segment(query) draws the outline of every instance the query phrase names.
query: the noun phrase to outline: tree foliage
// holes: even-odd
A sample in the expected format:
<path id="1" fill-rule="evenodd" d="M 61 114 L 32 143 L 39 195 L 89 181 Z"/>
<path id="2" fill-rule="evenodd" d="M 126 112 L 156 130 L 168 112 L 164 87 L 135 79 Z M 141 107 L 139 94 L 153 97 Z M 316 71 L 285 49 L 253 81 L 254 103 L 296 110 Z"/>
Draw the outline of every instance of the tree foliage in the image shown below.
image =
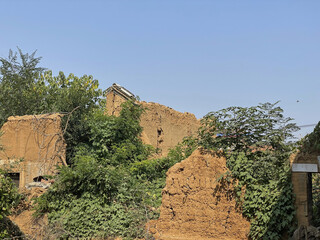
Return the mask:
<path id="1" fill-rule="evenodd" d="M 102 95 L 102 91 L 99 87 L 98 81 L 93 79 L 93 77 L 85 75 L 80 78 L 71 74 L 67 77 L 63 72 L 59 72 L 58 76 L 52 76 L 52 71 L 45 71 L 43 67 L 38 67 L 41 57 L 35 57 L 36 51 L 31 54 L 25 54 L 19 49 L 17 54 L 10 50 L 8 58 L 0 58 L 0 126 L 2 126 L 9 116 L 47 113 L 58 112 L 66 114 L 63 120 L 62 128 L 66 130 L 64 135 L 67 145 L 67 160 L 69 160 L 75 155 L 75 148 L 79 143 L 88 142 L 87 132 L 89 128 L 86 120 L 93 110 L 99 108 L 100 98 Z"/>
<path id="2" fill-rule="evenodd" d="M 122 110 L 119 117 L 103 115 L 103 109 L 96 109 L 87 119 L 89 129 L 87 131 L 89 142 L 79 144 L 71 167 L 64 166 L 60 168 L 60 173 L 56 178 L 56 182 L 50 190 L 38 199 L 37 213 L 39 214 L 47 212 L 52 227 L 59 224 L 64 230 L 60 237 L 109 237 L 120 236 L 129 238 L 144 237 L 144 223 L 154 215 L 153 211 L 146 211 L 148 201 L 152 201 L 146 193 L 146 183 L 140 180 L 139 176 L 130 174 L 129 165 L 133 162 L 148 158 L 150 148 L 144 145 L 139 137 L 142 130 L 139 124 L 140 116 L 142 112 L 141 106 L 130 101 L 122 105 Z"/>
<path id="3" fill-rule="evenodd" d="M 92 149 L 89 151 L 94 151 L 97 156 L 97 158 L 107 162 L 112 165 L 117 165 L 122 164 L 127 165 L 132 162 L 139 161 L 146 159 L 150 153 L 151 147 L 143 144 L 140 136 L 142 132 L 142 128 L 140 125 L 140 117 L 144 110 L 141 105 L 137 104 L 133 101 L 128 101 L 123 104 L 119 117 L 104 115 L 104 109 L 96 110 L 88 120 L 88 124 L 90 128 L 89 135 L 90 140 L 87 148 Z"/>
<path id="4" fill-rule="evenodd" d="M 313 152 L 319 153 L 320 151 L 320 121 L 315 127 L 313 131 L 309 134 L 308 134 L 303 138 L 299 141 L 299 148 L 302 152 L 307 153 L 315 153 Z"/>
<path id="5" fill-rule="evenodd" d="M 37 215 L 47 213 L 51 227 L 60 238 L 83 238 L 102 237 L 147 238 L 144 227 L 146 220 L 158 217 L 161 200 L 161 189 L 165 186 L 165 172 L 176 163 L 188 157 L 199 145 L 207 149 L 213 149 L 226 156 L 231 177 L 237 179 L 235 190 L 243 213 L 251 222 L 250 238 L 255 239 L 280 239 L 282 233 L 294 226 L 294 208 L 288 158 L 294 148 L 288 141 L 297 127 L 291 123 L 292 118 L 284 118 L 282 109 L 274 104 L 268 103 L 249 108 L 233 107 L 210 113 L 203 118 L 202 126 L 199 130 L 199 139 L 187 138 L 170 151 L 166 158 L 148 159 L 153 151 L 152 147 L 143 144 L 140 137 L 142 129 L 139 123 L 143 108 L 131 100 L 122 105 L 120 117 L 104 115 L 104 103 L 100 98 L 103 92 L 99 88 L 98 81 L 87 75 L 79 77 L 61 72 L 53 77 L 52 72 L 38 66 L 41 58 L 35 56 L 35 52 L 28 56 L 18 49 L 18 53 L 9 52 L 9 58 L 0 58 L 0 126 L 4 123 L 9 116 L 14 115 L 36 114 L 54 112 L 61 112 L 65 114 L 62 126 L 67 145 L 67 159 L 71 166 L 60 167 L 60 174 L 55 177 L 55 182 L 51 188 L 37 200 Z M 16 193 L 9 180 L 0 176 L 0 219 L 17 199 Z M 309 135 L 309 143 L 318 137 Z M 242 188 L 246 189 L 243 197 Z"/>
<path id="6" fill-rule="evenodd" d="M 143 108 L 132 101 L 128 101 L 122 105 L 122 111 L 118 117 L 103 115 L 103 109 L 96 109 L 87 120 L 89 128 L 88 135 L 90 142 L 79 144 L 71 167 L 61 167 L 59 175 L 55 177 L 55 183 L 47 193 L 38 198 L 37 214 L 48 213 L 49 220 L 52 228 L 61 233 L 60 237 L 87 237 L 112 237 L 119 236 L 130 239 L 146 237 L 145 222 L 159 216 L 159 207 L 161 203 L 161 191 L 165 184 L 165 174 L 169 167 L 188 156 L 196 147 L 196 139 L 189 138 L 170 151 L 168 157 L 159 159 L 147 160 L 153 149 L 149 146 L 143 144 L 140 138 L 142 129 L 139 123 Z"/>
<path id="7" fill-rule="evenodd" d="M 319 122 L 311 133 L 308 134 L 298 142 L 299 146 L 299 149 L 302 154 L 317 154 L 317 156 L 320 152 L 320 122 Z M 319 227 L 320 225 L 320 178 L 319 174 L 312 174 L 312 193 L 313 209 L 312 224 L 315 226 Z"/>
<path id="8" fill-rule="evenodd" d="M 4 123 L 9 116 L 16 115 L 34 114 L 43 110 L 42 106 L 43 96 L 42 87 L 43 89 L 43 83 L 39 77 L 45 68 L 37 67 L 41 59 L 40 57 L 35 57 L 36 52 L 33 52 L 31 55 L 22 53 L 21 49 L 18 49 L 19 54 L 10 50 L 8 58 L 0 58 L 0 99 L 0 126 Z"/>
<path id="9" fill-rule="evenodd" d="M 59 75 L 54 77 L 51 71 L 47 71 L 39 77 L 45 82 L 46 88 L 46 95 L 44 109 L 45 112 L 60 112 L 66 114 L 64 118 L 63 117 L 62 127 L 65 131 L 64 135 L 67 145 L 67 159 L 70 164 L 72 158 L 75 154 L 76 148 L 79 144 L 88 142 L 89 138 L 87 133 L 90 129 L 87 120 L 95 109 L 99 109 L 102 102 L 100 98 L 102 95 L 102 91 L 99 87 L 98 81 L 94 80 L 92 76 L 83 75 L 82 77 L 78 77 L 72 74 L 65 76 L 63 72 L 59 72 Z"/>
<path id="10" fill-rule="evenodd" d="M 237 180 L 236 193 L 244 215 L 251 221 L 251 226 L 250 237 L 253 239 L 280 239 L 282 234 L 286 231 L 291 230 L 294 225 L 295 214 L 289 163 L 288 159 L 294 148 L 292 144 L 288 143 L 288 139 L 293 138 L 293 132 L 298 129 L 296 125 L 291 122 L 292 118 L 285 118 L 283 114 L 283 110 L 275 104 L 266 103 L 253 107 L 246 108 L 242 107 L 232 107 L 207 114 L 202 121 L 202 126 L 199 131 L 199 144 L 207 149 L 213 149 L 222 154 L 227 158 L 227 165 L 231 172 L 231 176 Z M 243 197 L 241 190 L 245 187 L 245 194 Z"/>

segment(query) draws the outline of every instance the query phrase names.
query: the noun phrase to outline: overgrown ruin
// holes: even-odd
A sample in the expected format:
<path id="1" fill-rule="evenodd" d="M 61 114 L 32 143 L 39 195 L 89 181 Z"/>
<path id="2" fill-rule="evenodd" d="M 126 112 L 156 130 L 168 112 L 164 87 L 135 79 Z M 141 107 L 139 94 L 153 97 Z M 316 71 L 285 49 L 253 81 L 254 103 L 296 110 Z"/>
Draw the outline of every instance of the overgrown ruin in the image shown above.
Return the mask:
<path id="1" fill-rule="evenodd" d="M 250 222 L 242 216 L 241 209 L 237 209 L 237 205 L 233 193 L 233 186 L 229 184 L 224 185 L 218 180 L 227 170 L 225 158 L 218 156 L 211 152 L 202 152 L 199 148 L 188 158 L 170 168 L 167 174 L 166 185 L 162 192 L 162 202 L 159 219 L 150 221 L 147 225 L 147 230 L 157 239 L 161 240 L 182 239 L 187 240 L 196 239 L 201 240 L 212 239 L 227 240 L 248 239 L 250 228 Z M 61 126 L 61 114 L 43 114 L 14 117 L 10 117 L 0 130 L 3 134 L 0 139 L 0 144 L 5 148 L 0 153 L 0 167 L 8 170 L 10 176 L 20 188 L 44 175 L 52 175 L 56 173 L 56 165 L 66 165 L 65 155 L 66 147 Z M 182 113 L 157 103 L 140 101 L 140 103 L 146 111 L 142 114 L 140 123 L 143 129 L 141 138 L 145 144 L 150 144 L 157 150 L 160 156 L 166 156 L 171 148 L 175 146 L 187 136 L 196 135 L 201 122 L 191 113 Z M 299 226 L 309 226 L 312 222 L 312 198 L 310 194 L 311 183 L 310 172 L 292 173 L 293 188 L 296 199 L 297 218 Z M 121 110 L 121 104 L 130 99 L 135 99 L 134 93 L 114 83 L 106 92 L 106 100 L 107 114 L 118 116 Z M 291 157 L 291 163 L 305 163 L 318 164 L 317 154 L 309 155 L 298 154 Z"/>
<path id="2" fill-rule="evenodd" d="M 8 170 L 9 174 L 21 189 L 28 183 L 33 182 L 36 177 L 47 175 L 52 175 L 55 173 L 56 165 L 65 164 L 65 151 L 66 146 L 63 137 L 61 126 L 61 114 L 44 114 L 42 115 L 32 115 L 9 117 L 8 120 L 1 129 L 2 134 L 0 142 L 4 149 L 4 151 L 0 151 L 0 165 L 4 168 Z"/>
<path id="3" fill-rule="evenodd" d="M 200 121 L 196 118 L 194 114 L 188 113 L 182 113 L 160 104 L 151 102 L 143 102 L 138 102 L 147 110 L 142 114 L 140 123 L 143 128 L 143 132 L 141 137 L 144 143 L 152 145 L 159 152 L 160 156 L 164 156 L 168 154 L 169 149 L 175 147 L 178 143 L 182 141 L 184 137 L 195 135 L 200 127 Z M 130 99 L 134 99 L 134 95 L 128 90 L 117 84 L 113 84 L 106 92 L 106 97 L 107 101 L 106 106 L 107 110 L 107 114 L 118 116 L 121 110 L 121 104 Z"/>

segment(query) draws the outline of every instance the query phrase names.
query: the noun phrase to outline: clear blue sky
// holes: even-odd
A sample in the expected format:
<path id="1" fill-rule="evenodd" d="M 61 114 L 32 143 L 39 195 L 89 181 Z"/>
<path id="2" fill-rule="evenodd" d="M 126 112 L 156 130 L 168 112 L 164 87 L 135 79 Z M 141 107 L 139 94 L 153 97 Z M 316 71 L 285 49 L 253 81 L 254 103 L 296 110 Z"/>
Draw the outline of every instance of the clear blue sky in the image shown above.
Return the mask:
<path id="1" fill-rule="evenodd" d="M 286 116 L 294 117 L 298 125 L 317 123 L 320 119 L 320 1 L 271 0 L 259 1 L 238 0 L 234 1 L 224 0 L 176 0 L 80 1 L 32 1 L 2 0 L 0 19 L 0 57 L 7 57 L 9 48 L 14 49 L 18 46 L 25 52 L 37 51 L 38 55 L 43 57 L 41 65 L 53 70 L 54 74 L 63 71 L 67 74 L 71 72 L 79 76 L 85 74 L 92 75 L 99 80 L 101 89 L 107 89 L 114 81 L 129 89 L 143 100 L 161 103 L 180 111 L 193 113 L 199 118 L 209 112 L 232 106 L 251 106 L 259 103 L 281 101 L 280 105 L 285 111 Z M 302 134 L 313 129 L 304 127 Z"/>

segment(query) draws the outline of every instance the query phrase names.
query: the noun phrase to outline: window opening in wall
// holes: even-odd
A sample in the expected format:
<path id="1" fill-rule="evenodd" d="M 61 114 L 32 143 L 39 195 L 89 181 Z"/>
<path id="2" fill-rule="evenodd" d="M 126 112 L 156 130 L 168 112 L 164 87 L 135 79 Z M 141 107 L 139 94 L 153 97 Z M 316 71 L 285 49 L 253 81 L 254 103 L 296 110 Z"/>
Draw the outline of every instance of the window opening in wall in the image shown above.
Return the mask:
<path id="1" fill-rule="evenodd" d="M 20 179 L 20 173 L 7 173 L 6 175 L 13 181 L 17 188 L 18 187 L 19 189 Z"/>

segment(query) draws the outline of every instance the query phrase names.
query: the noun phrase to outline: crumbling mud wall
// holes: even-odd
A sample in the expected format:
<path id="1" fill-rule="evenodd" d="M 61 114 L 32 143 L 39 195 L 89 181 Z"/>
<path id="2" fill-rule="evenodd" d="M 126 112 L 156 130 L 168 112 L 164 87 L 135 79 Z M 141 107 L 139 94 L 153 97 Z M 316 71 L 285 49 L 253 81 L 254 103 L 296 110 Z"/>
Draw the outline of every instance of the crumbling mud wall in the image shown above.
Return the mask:
<path id="1" fill-rule="evenodd" d="M 178 143 L 182 141 L 184 137 L 195 135 L 200 125 L 200 121 L 196 118 L 194 114 L 188 113 L 182 113 L 173 109 L 157 103 L 147 102 L 138 102 L 147 110 L 142 114 L 140 123 L 143 128 L 142 139 L 145 144 L 149 144 L 158 150 L 159 156 L 166 156 L 169 151 L 169 149 L 175 147 Z M 106 102 L 107 114 L 118 116 L 121 110 L 121 104 L 134 96 L 130 91 L 114 83 L 107 91 L 106 96 L 107 101 Z"/>
<path id="2" fill-rule="evenodd" d="M 159 154 L 163 156 L 167 155 L 170 148 L 172 148 L 182 141 L 184 137 L 193 135 L 197 134 L 197 131 L 200 126 L 200 121 L 196 118 L 194 114 L 188 113 L 182 113 L 177 111 L 173 109 L 157 103 L 147 102 L 140 102 L 145 109 L 145 113 L 141 117 L 141 125 L 143 128 L 142 140 L 147 144 L 149 144 L 159 150 Z"/>
<path id="3" fill-rule="evenodd" d="M 236 204 L 231 186 L 220 186 L 217 180 L 221 175 L 227 171 L 225 159 L 216 156 L 209 153 L 202 153 L 197 149 L 190 157 L 170 168 L 167 173 L 166 185 L 162 193 L 162 202 L 159 219 L 150 221 L 146 226 L 149 231 L 156 239 L 163 240 L 180 239 L 189 240 L 193 239 L 202 240 L 208 239 L 219 240 L 233 240 L 248 239 L 248 235 L 250 227 L 249 223 L 236 208 Z"/>
<path id="4" fill-rule="evenodd" d="M 4 134 L 0 138 L 0 144 L 4 146 L 4 151 L 0 151 L 0 168 L 6 168 L 9 172 L 13 172 L 19 174 L 19 187 L 24 187 L 27 183 L 32 182 L 35 177 L 54 174 L 56 168 L 55 165 L 65 164 L 65 152 L 66 146 L 63 138 L 63 134 L 61 128 L 61 115 L 57 114 L 46 114 L 42 115 L 31 115 L 15 117 L 9 117 L 7 122 L 3 126 L 0 131 Z"/>
<path id="5" fill-rule="evenodd" d="M 107 114 L 110 115 L 119 116 L 121 109 L 121 104 L 128 100 L 121 95 L 120 95 L 113 91 L 110 91 L 106 93 L 107 102 L 106 103 Z"/>

